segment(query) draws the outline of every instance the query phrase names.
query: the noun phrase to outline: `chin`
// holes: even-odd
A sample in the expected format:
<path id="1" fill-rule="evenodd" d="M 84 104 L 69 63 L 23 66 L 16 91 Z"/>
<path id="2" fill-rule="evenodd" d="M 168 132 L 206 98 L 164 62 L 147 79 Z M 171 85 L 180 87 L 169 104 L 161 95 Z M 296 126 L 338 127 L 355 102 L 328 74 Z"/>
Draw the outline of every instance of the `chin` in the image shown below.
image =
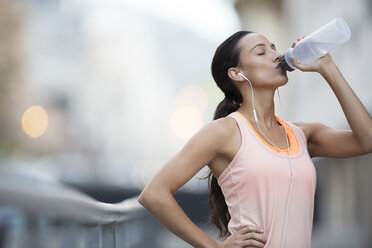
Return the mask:
<path id="1" fill-rule="evenodd" d="M 284 86 L 288 81 L 288 77 L 285 71 L 284 75 L 283 73 L 280 81 L 283 83 Z"/>
<path id="2" fill-rule="evenodd" d="M 286 75 L 285 79 L 283 79 L 282 84 L 284 85 L 288 83 L 288 79 Z"/>
<path id="3" fill-rule="evenodd" d="M 268 77 L 262 79 L 261 83 L 257 83 L 263 87 L 278 87 L 283 86 L 287 84 L 288 80 L 287 74 L 283 74 L 285 73 L 278 75 L 279 74 L 273 75 L 272 75 Z M 259 80 L 255 80 L 255 82 L 261 81 Z"/>
<path id="4" fill-rule="evenodd" d="M 275 81 L 275 85 L 278 87 L 286 85 L 288 81 L 288 79 L 287 75 L 284 76 Z"/>

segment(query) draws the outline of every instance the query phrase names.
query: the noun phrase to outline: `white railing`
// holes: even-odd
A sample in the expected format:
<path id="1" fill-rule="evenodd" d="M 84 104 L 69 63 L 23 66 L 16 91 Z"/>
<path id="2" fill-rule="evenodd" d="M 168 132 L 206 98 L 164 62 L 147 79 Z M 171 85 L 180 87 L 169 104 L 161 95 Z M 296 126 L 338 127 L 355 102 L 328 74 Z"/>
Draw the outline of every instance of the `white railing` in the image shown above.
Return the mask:
<path id="1" fill-rule="evenodd" d="M 102 203 L 68 186 L 53 180 L 43 180 L 39 178 L 29 177 L 15 173 L 0 172 L 0 248 L 53 248 L 80 248 L 147 247 L 156 247 L 155 238 L 159 225 L 137 201 L 137 196 L 116 204 Z"/>

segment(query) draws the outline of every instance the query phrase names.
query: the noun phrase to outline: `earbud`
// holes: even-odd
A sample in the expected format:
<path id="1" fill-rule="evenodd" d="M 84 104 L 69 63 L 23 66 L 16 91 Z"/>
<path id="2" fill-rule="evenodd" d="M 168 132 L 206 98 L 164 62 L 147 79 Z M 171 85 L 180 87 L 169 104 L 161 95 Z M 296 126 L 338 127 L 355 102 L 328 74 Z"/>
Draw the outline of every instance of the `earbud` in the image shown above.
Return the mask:
<path id="1" fill-rule="evenodd" d="M 248 81 L 250 81 L 240 72 L 237 74 L 244 78 Z"/>

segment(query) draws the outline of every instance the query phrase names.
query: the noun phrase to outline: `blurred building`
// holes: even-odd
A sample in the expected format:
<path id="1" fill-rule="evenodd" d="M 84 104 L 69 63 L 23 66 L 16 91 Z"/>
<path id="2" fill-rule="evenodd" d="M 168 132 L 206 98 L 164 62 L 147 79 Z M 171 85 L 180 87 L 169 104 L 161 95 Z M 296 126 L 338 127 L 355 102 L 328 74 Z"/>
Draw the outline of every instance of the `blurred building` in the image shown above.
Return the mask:
<path id="1" fill-rule="evenodd" d="M 20 120 L 19 117 L 22 110 L 22 105 L 19 100 L 25 98 L 25 87 L 23 79 L 22 62 L 24 32 L 24 16 L 25 10 L 23 6 L 7 1 L 0 1 L 0 30 L 1 34 L 0 41 L 0 111 L 0 155 L 5 154 L 13 154 L 16 152 L 20 137 L 17 128 Z"/>
<path id="2" fill-rule="evenodd" d="M 2 129 L 5 135 L 9 129 L 20 137 L 15 155 L 5 154 L 6 157 L 36 164 L 60 179 L 72 182 L 142 187 L 151 176 L 174 154 L 182 147 L 190 136 L 204 124 L 212 119 L 213 110 L 220 96 L 210 76 L 210 62 L 218 42 L 228 34 L 239 28 L 239 22 L 231 3 L 222 1 L 208 1 L 195 8 L 195 2 L 181 3 L 166 1 L 155 4 L 150 1 L 74 1 L 63 0 L 44 1 L 34 0 L 24 1 L 4 2 L 16 10 L 20 28 L 11 32 L 19 32 L 22 37 L 20 44 L 10 41 L 11 45 L 20 51 L 17 58 L 20 62 L 18 69 L 23 77 L 17 91 L 23 90 L 25 96 L 16 98 L 21 110 L 14 114 L 14 124 Z M 22 112 L 34 105 L 42 105 L 49 117 L 48 128 L 39 138 L 31 138 L 23 132 L 20 123 Z M 225 20 L 215 21 L 223 12 L 226 16 Z M 210 8 L 208 17 L 202 15 L 205 8 Z M 200 180 L 194 180 L 190 185 L 197 185 Z M 16 97 L 10 89 L 6 94 Z M 10 105 L 8 100 L 3 106 Z M 162 8 L 167 3 L 167 9 Z"/>

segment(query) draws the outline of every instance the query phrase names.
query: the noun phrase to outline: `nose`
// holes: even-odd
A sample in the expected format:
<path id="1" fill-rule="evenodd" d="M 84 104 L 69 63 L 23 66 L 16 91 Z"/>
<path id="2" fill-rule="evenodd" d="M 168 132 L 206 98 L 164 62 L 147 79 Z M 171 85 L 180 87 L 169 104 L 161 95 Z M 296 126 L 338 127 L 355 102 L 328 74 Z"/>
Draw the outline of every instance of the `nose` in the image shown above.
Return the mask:
<path id="1" fill-rule="evenodd" d="M 274 62 L 279 62 L 281 57 L 281 54 L 279 52 L 275 51 L 274 56 Z"/>
<path id="2" fill-rule="evenodd" d="M 281 57 L 281 54 L 275 49 L 271 49 L 272 53 L 271 53 L 273 58 L 273 62 L 279 62 Z"/>

